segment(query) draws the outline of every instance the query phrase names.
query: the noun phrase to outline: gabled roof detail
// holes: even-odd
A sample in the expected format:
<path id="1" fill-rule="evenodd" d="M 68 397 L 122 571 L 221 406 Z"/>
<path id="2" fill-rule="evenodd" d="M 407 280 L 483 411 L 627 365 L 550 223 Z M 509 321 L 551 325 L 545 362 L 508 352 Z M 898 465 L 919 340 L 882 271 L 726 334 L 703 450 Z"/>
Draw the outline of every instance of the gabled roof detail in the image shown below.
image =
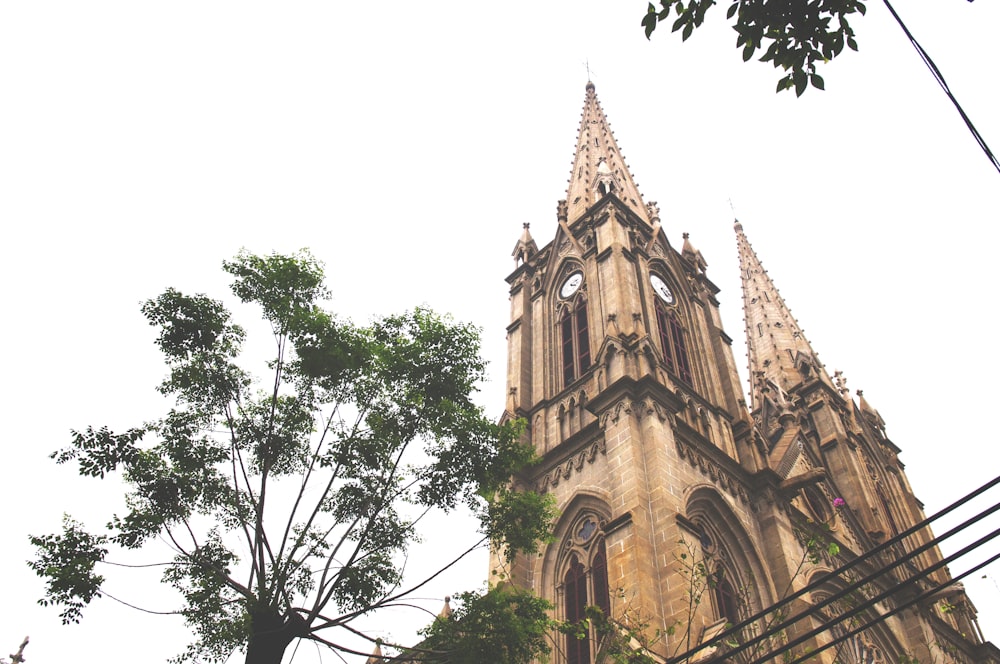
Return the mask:
<path id="1" fill-rule="evenodd" d="M 586 96 L 566 198 L 568 209 L 568 220 L 571 225 L 588 209 L 605 195 L 612 193 L 649 224 L 650 219 L 637 187 L 618 147 L 606 117 L 597 99 L 594 84 L 588 81 L 586 88 Z"/>
<path id="2" fill-rule="evenodd" d="M 763 404 L 764 396 L 759 387 L 769 382 L 787 392 L 811 375 L 821 377 L 829 386 L 833 384 L 775 286 L 746 238 L 741 224 L 737 221 L 735 225 L 739 255 L 750 374 L 759 378 L 751 384 L 751 407 L 754 411 Z"/>

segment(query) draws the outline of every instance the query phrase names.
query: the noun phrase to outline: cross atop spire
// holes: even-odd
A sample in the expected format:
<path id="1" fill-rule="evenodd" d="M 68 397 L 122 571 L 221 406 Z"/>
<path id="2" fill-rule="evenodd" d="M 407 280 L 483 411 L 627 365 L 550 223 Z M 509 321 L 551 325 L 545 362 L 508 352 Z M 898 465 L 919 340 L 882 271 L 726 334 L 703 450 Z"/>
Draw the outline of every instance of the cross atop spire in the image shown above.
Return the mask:
<path id="1" fill-rule="evenodd" d="M 566 199 L 568 208 L 568 220 L 571 225 L 588 209 L 606 195 L 613 194 L 644 220 L 649 221 L 648 214 L 637 187 L 618 147 L 606 117 L 597 99 L 594 83 L 587 81 L 586 96 Z"/>
<path id="2" fill-rule="evenodd" d="M 764 397 L 762 391 L 769 383 L 787 393 L 811 374 L 819 377 L 833 387 L 832 382 L 770 277 L 766 272 L 745 235 L 741 224 L 736 220 L 735 225 L 739 253 L 750 375 L 759 377 L 751 386 L 751 407 L 754 411 L 762 405 Z"/>

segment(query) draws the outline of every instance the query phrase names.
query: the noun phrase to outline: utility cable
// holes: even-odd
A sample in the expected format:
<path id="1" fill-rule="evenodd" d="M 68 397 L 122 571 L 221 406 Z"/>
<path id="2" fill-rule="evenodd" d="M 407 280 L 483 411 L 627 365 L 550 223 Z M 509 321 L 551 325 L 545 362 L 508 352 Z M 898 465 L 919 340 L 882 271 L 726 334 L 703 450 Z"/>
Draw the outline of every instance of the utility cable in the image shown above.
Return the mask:
<path id="1" fill-rule="evenodd" d="M 985 140 L 980 134 L 950 89 L 942 74 L 929 55 L 911 33 L 888 0 L 882 0 L 913 46 L 940 86 L 958 111 L 969 130 L 996 170 L 1000 173 L 1000 162 L 990 149 Z"/>
<path id="2" fill-rule="evenodd" d="M 759 620 L 808 593 L 816 591 L 848 571 L 887 551 L 896 544 L 926 527 L 933 522 L 966 504 L 1000 483 L 1000 475 L 985 484 L 908 529 L 838 568 L 826 574 L 792 594 L 736 624 L 709 641 L 694 647 L 679 655 L 668 659 L 666 664 L 674 664 L 686 661 L 696 653 L 705 648 L 721 643 L 725 640 L 739 636 L 742 630 Z M 950 531 L 944 537 L 934 539 L 931 544 L 951 536 L 955 532 L 997 510 L 995 506 Z"/>
<path id="3" fill-rule="evenodd" d="M 1000 510 L 1000 502 L 985 511 L 981 512 L 965 522 L 953 528 L 944 534 L 897 558 L 890 564 L 876 569 L 866 576 L 847 585 L 823 600 L 767 629 L 753 638 L 744 642 L 728 653 L 732 655 L 748 650 L 763 641 L 776 635 L 814 613 L 860 589 L 894 569 L 906 563 L 945 540 L 975 524 L 990 515 Z M 914 574 L 898 583 L 861 608 L 864 609 L 880 600 L 895 594 L 902 588 L 910 585 L 951 561 L 956 559 L 975 547 L 966 547 L 963 551 Z M 989 536 L 977 542 L 977 546 L 1000 535 L 1000 528 Z M 852 565 L 848 563 L 832 573 L 839 576 Z M 837 623 L 859 611 L 855 611 L 832 622 Z M 775 605 L 767 611 L 772 612 L 779 605 Z"/>
<path id="4" fill-rule="evenodd" d="M 912 606 L 928 599 L 943 589 L 953 585 L 990 564 L 1000 559 L 1000 553 L 997 553 L 979 564 L 944 583 L 938 585 L 882 614 L 876 619 L 859 626 L 810 652 L 801 655 L 787 664 L 796 664 L 813 659 L 816 654 L 836 645 L 899 613 Z"/>
<path id="5" fill-rule="evenodd" d="M 872 607 L 877 603 L 896 594 L 973 550 L 1000 536 L 1000 527 L 970 545 L 926 568 L 897 585 L 888 589 L 861 603 L 820 626 L 809 631 L 771 651 L 763 657 L 755 659 L 751 664 L 763 664 L 774 657 L 784 653 L 791 649 Z M 917 599 L 929 597 L 942 588 L 953 585 L 958 580 L 953 578 L 917 595 Z M 812 614 L 815 609 L 811 609 L 796 616 L 797 621 Z M 727 653 L 729 655 L 741 651 L 741 647 Z M 917 600 L 909 600 L 906 603 L 907 607 Z M 776 635 L 775 631 L 771 630 L 771 635 Z M 996 558 L 1000 558 L 1000 554 L 996 554 Z"/>

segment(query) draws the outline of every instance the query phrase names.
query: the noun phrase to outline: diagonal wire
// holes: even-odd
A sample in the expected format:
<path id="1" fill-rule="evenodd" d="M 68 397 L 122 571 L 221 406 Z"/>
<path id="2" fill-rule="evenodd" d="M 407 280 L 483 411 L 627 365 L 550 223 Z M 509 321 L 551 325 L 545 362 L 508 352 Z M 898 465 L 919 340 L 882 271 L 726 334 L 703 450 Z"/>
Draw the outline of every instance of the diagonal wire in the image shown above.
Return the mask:
<path id="1" fill-rule="evenodd" d="M 837 569 L 824 575 L 787 597 L 732 626 L 711 640 L 696 646 L 681 654 L 669 658 L 667 664 L 672 664 L 686 661 L 699 651 L 723 642 L 729 638 L 738 636 L 744 628 L 773 612 L 787 605 L 806 594 L 822 588 L 830 581 L 874 558 L 875 560 L 884 553 L 891 551 L 894 546 L 937 520 L 961 507 L 987 491 L 1000 484 L 1000 475 L 917 524 L 859 556 Z M 1000 503 L 980 513 L 941 536 L 932 539 L 930 545 L 934 545 L 1000 509 Z M 740 650 L 748 648 L 775 631 L 773 629 L 748 642 L 741 644 Z M 876 577 L 881 576 L 888 568 L 880 564 L 875 573 L 862 581 L 866 583 Z M 779 630 L 802 618 L 806 614 L 799 614 L 776 626 Z M 927 548 L 926 544 L 915 552 L 911 552 L 896 564 L 901 564 Z M 828 599 L 831 601 L 839 599 L 840 593 Z M 853 589 L 853 585 L 845 590 Z"/>
<path id="2" fill-rule="evenodd" d="M 883 0 L 884 3 L 938 83 L 958 111 L 969 130 L 996 170 L 1000 173 L 1000 162 L 990 149 L 985 140 L 980 134 L 950 89 L 942 74 L 929 55 L 910 32 L 888 0 Z"/>

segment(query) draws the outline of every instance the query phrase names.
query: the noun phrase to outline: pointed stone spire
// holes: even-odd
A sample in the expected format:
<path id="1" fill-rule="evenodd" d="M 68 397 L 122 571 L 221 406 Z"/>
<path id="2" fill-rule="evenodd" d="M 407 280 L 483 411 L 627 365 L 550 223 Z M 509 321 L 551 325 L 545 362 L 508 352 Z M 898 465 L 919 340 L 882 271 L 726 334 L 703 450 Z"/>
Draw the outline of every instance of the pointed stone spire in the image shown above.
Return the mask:
<path id="1" fill-rule="evenodd" d="M 365 664 L 384 664 L 384 658 L 382 650 L 380 644 L 376 643 L 375 649 L 373 651 L 370 657 L 367 659 Z"/>
<path id="2" fill-rule="evenodd" d="M 683 239 L 682 256 L 696 267 L 699 272 L 704 272 L 707 268 L 707 263 L 700 252 L 694 247 L 689 238 L 689 233 L 685 232 L 682 235 Z"/>
<path id="3" fill-rule="evenodd" d="M 608 193 L 612 193 L 634 211 L 641 218 L 650 223 L 647 210 L 615 140 L 606 117 L 597 99 L 594 84 L 588 81 L 586 88 L 586 96 L 572 169 L 567 190 L 568 219 L 571 225 L 589 208 Z"/>
<path id="4" fill-rule="evenodd" d="M 516 267 L 527 261 L 539 250 L 529 231 L 530 223 L 523 223 L 523 232 L 514 249 L 511 256 L 514 256 Z"/>
<path id="5" fill-rule="evenodd" d="M 751 407 L 754 411 L 763 404 L 763 396 L 756 385 L 769 381 L 787 392 L 808 377 L 817 375 L 833 388 L 833 384 L 772 281 L 765 271 L 745 235 L 741 224 L 737 221 L 734 226 L 737 236 L 740 265 L 750 373 L 762 378 L 751 387 Z"/>
<path id="6" fill-rule="evenodd" d="M 856 393 L 859 398 L 859 408 L 864 415 L 869 418 L 872 423 L 881 429 L 885 429 L 885 423 L 878 411 L 870 405 L 863 395 L 863 390 L 858 389 Z"/>

